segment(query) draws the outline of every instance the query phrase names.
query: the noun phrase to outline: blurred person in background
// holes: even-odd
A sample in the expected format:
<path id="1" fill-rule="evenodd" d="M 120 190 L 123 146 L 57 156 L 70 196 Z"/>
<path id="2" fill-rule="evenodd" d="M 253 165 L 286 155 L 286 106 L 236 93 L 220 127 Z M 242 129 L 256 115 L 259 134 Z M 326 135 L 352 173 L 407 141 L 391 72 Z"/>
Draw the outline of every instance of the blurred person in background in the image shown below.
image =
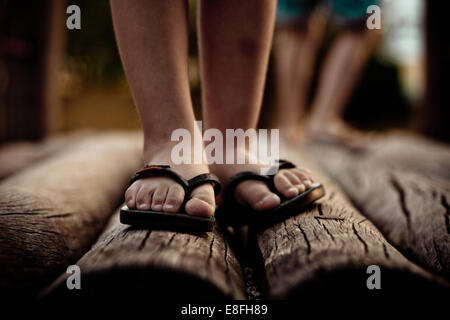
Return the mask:
<path id="1" fill-rule="evenodd" d="M 368 7 L 377 4 L 377 0 L 278 0 L 277 27 L 274 49 L 276 68 L 276 79 L 278 124 L 284 137 L 293 142 L 298 142 L 304 128 L 306 139 L 314 141 L 323 141 L 343 144 L 352 148 L 361 148 L 371 136 L 346 124 L 343 119 L 344 111 L 363 70 L 377 43 L 378 32 L 367 29 L 366 24 Z M 338 30 L 325 59 L 318 81 L 317 89 L 311 103 L 311 109 L 307 125 L 304 123 L 310 87 L 313 76 L 315 62 L 324 34 L 326 23 L 325 13 L 329 13 Z"/>

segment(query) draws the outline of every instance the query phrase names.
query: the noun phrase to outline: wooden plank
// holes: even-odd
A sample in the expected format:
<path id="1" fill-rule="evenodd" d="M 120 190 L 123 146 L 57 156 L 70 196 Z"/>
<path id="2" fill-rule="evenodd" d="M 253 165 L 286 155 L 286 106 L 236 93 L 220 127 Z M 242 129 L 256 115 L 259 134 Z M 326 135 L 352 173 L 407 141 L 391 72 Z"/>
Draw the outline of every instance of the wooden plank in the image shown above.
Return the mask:
<path id="1" fill-rule="evenodd" d="M 373 141 L 369 147 L 367 153 L 359 155 L 364 158 L 370 158 L 372 162 L 376 163 L 381 162 L 388 166 L 390 166 L 413 172 L 417 172 L 426 176 L 430 176 L 450 180 L 450 145 L 433 140 L 420 135 L 402 132 L 393 132 L 382 135 Z M 327 147 L 328 152 L 332 152 L 334 148 Z M 341 147 L 335 150 L 340 154 Z"/>
<path id="2" fill-rule="evenodd" d="M 270 297 L 278 299 L 323 295 L 342 292 L 368 292 L 366 281 L 368 277 L 366 270 L 369 265 L 377 265 L 381 268 L 382 288 L 396 290 L 439 286 L 433 276 L 409 261 L 387 242 L 383 236 L 370 221 L 359 213 L 351 204 L 340 189 L 328 178 L 319 171 L 313 164 L 308 162 L 296 152 L 285 149 L 286 157 L 297 163 L 301 163 L 312 170 L 316 179 L 325 185 L 327 194 L 325 198 L 300 214 L 252 236 L 260 254 L 258 263 L 260 271 L 263 270 L 266 290 Z"/>
<path id="3" fill-rule="evenodd" d="M 48 155 L 48 150 L 45 145 L 41 143 L 23 142 L 18 142 L 14 143 L 10 143 L 0 146 L 0 179 L 6 178 L 8 176 L 42 159 Z"/>
<path id="4" fill-rule="evenodd" d="M 336 179 L 358 208 L 377 226 L 390 242 L 409 258 L 435 273 L 443 275 L 448 278 L 450 274 L 450 214 L 449 210 L 450 196 L 450 152 L 448 147 L 430 142 L 426 144 L 420 139 L 414 143 L 414 138 L 408 137 L 402 139 L 395 137 L 386 137 L 396 143 L 387 142 L 385 147 L 378 142 L 379 148 L 374 148 L 363 154 L 353 154 L 342 148 L 320 145 L 316 145 L 307 149 L 329 174 Z"/>
<path id="5" fill-rule="evenodd" d="M 111 220 L 110 225 L 92 248 L 76 263 L 81 269 L 81 284 L 82 290 L 67 290 L 66 280 L 69 275 L 64 274 L 43 293 L 46 298 L 63 298 L 73 296 L 87 299 L 91 297 L 101 297 L 105 299 L 133 299 L 145 297 L 145 299 L 215 299 L 224 298 L 245 299 L 245 292 L 240 265 L 227 242 L 217 228 L 212 232 L 201 234 L 192 234 L 140 229 L 133 228 L 119 223 L 118 212 Z"/>
<path id="6" fill-rule="evenodd" d="M 134 133 L 117 133 L 98 134 L 97 137 L 76 143 L 64 150 L 2 181 L 0 187 L 0 294 L 31 293 L 47 284 L 64 270 L 67 265 L 79 259 L 94 241 L 102 230 L 108 218 L 119 204 L 131 173 L 141 165 L 141 139 Z"/>
<path id="7" fill-rule="evenodd" d="M 5 178 L 57 152 L 61 151 L 65 148 L 76 142 L 80 142 L 84 139 L 92 138 L 95 134 L 99 134 L 88 130 L 82 130 L 67 134 L 54 136 L 46 139 L 40 142 L 29 142 L 27 141 L 8 143 L 0 145 L 0 180 Z"/>

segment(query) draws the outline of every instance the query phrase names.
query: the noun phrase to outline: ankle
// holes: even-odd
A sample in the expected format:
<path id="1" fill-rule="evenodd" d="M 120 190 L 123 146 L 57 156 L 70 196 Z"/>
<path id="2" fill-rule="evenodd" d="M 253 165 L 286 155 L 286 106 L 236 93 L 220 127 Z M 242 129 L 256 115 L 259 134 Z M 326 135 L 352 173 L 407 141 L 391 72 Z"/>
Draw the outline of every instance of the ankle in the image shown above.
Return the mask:
<path id="1" fill-rule="evenodd" d="M 153 145 L 144 145 L 143 154 L 143 159 L 145 164 L 165 165 L 169 165 L 171 161 L 171 148 L 168 148 L 167 145 L 163 146 Z"/>

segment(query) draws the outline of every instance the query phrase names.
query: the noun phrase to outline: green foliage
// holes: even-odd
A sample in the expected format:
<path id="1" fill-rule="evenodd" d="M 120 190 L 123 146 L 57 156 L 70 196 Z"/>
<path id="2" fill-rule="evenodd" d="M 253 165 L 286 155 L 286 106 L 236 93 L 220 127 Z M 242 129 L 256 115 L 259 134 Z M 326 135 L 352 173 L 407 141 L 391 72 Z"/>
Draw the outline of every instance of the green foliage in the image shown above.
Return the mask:
<path id="1" fill-rule="evenodd" d="M 70 70 L 80 74 L 89 82 L 113 82 L 122 76 L 122 68 L 114 36 L 109 1 L 105 0 L 73 0 L 69 4 L 75 4 L 81 7 L 81 30 L 68 31 L 68 65 Z"/>

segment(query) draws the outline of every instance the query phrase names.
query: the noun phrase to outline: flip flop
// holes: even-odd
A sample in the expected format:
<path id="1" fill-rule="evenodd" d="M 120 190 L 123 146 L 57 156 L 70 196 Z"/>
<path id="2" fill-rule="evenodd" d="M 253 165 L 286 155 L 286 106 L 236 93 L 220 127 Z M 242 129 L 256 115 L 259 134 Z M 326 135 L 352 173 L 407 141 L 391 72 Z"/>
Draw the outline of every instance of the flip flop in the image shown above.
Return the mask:
<path id="1" fill-rule="evenodd" d="M 171 213 L 159 211 L 130 209 L 125 204 L 120 211 L 120 223 L 138 227 L 162 230 L 204 232 L 213 230 L 215 222 L 214 216 L 208 217 L 201 217 L 189 215 L 185 212 Z M 184 208 L 185 204 L 190 198 L 191 191 L 202 184 L 208 183 L 212 184 L 216 196 L 220 191 L 221 187 L 219 179 L 214 174 L 206 173 L 198 175 L 191 179 L 187 180 L 182 177 L 170 169 L 169 165 L 148 165 L 136 172 L 130 180 L 129 185 L 140 179 L 146 178 L 152 176 L 164 176 L 172 179 L 182 186 L 185 192 L 185 196 L 181 208 Z"/>
<path id="2" fill-rule="evenodd" d="M 224 191 L 224 200 L 223 204 L 216 213 L 216 218 L 220 225 L 236 227 L 247 225 L 257 229 L 263 229 L 282 221 L 290 217 L 298 214 L 311 204 L 325 195 L 324 187 L 319 183 L 315 183 L 307 190 L 291 198 L 284 198 L 276 189 L 274 183 L 274 175 L 263 175 L 253 172 L 242 172 L 233 176 L 229 181 Z M 247 206 L 240 205 L 235 199 L 234 195 L 235 189 L 238 184 L 246 180 L 256 180 L 265 182 L 271 191 L 280 196 L 281 200 L 280 205 L 265 211 L 257 211 L 253 210 Z M 278 160 L 278 169 L 284 169 L 295 168 L 295 165 L 288 161 L 284 160 Z"/>

